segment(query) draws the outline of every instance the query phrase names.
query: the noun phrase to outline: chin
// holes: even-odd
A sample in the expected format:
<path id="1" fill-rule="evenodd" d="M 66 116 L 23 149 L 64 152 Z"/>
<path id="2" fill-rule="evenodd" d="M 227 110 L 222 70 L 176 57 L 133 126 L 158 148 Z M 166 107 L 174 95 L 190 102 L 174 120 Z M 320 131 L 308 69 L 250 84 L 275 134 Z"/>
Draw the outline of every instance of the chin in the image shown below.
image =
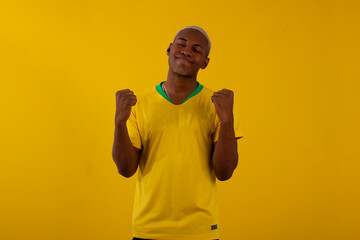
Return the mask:
<path id="1" fill-rule="evenodd" d="M 185 77 L 192 76 L 192 73 L 188 71 L 186 71 L 186 70 L 182 68 L 177 68 L 179 69 L 174 69 L 173 72 L 181 76 L 187 76 Z"/>
<path id="2" fill-rule="evenodd" d="M 175 71 L 175 73 L 181 76 L 187 77 L 185 76 L 190 76 L 190 74 L 186 72 L 179 71 Z"/>

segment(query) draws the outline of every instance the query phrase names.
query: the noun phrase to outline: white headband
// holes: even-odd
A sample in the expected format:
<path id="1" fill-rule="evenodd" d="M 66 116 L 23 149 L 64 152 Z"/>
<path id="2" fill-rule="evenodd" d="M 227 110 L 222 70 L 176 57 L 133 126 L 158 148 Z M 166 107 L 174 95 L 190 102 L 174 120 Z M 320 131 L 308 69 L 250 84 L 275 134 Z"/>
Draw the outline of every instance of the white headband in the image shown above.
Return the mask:
<path id="1" fill-rule="evenodd" d="M 210 53 L 211 46 L 211 42 L 206 32 L 201 27 L 197 26 L 196 26 L 192 25 L 194 26 L 189 26 L 181 29 L 176 33 L 175 38 L 179 33 L 180 32 L 185 29 L 193 29 L 197 30 L 203 34 L 207 40 L 208 42 L 209 51 Z"/>

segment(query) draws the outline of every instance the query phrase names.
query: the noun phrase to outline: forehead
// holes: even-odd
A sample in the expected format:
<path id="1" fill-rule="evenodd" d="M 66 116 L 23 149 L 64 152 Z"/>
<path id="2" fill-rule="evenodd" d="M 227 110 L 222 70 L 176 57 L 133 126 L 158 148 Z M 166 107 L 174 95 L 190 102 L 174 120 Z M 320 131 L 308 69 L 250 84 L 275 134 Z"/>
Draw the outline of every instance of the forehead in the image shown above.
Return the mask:
<path id="1" fill-rule="evenodd" d="M 190 42 L 201 44 L 199 45 L 206 46 L 207 44 L 207 40 L 205 36 L 200 32 L 194 29 L 184 29 L 176 35 L 174 41 L 180 38 L 186 39 L 188 41 L 192 41 Z"/>

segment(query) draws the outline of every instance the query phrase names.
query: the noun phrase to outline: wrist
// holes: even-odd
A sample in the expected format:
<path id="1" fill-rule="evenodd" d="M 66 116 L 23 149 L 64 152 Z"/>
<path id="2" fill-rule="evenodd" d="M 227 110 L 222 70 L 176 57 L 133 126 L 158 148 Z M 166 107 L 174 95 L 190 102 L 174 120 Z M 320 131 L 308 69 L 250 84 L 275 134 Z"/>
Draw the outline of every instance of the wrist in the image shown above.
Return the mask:
<path id="1" fill-rule="evenodd" d="M 227 115 L 227 116 L 220 119 L 220 122 L 223 124 L 233 124 L 233 114 L 231 114 Z"/>

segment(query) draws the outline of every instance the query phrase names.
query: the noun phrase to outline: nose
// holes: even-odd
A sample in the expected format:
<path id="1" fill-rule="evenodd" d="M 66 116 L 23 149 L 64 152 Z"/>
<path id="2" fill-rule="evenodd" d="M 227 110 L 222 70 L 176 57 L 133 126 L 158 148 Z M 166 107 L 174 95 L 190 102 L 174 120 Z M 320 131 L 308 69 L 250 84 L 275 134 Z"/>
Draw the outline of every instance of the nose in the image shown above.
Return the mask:
<path id="1" fill-rule="evenodd" d="M 187 56 L 191 56 L 191 52 L 189 48 L 189 46 L 186 46 L 182 48 L 181 51 L 182 54 Z"/>

